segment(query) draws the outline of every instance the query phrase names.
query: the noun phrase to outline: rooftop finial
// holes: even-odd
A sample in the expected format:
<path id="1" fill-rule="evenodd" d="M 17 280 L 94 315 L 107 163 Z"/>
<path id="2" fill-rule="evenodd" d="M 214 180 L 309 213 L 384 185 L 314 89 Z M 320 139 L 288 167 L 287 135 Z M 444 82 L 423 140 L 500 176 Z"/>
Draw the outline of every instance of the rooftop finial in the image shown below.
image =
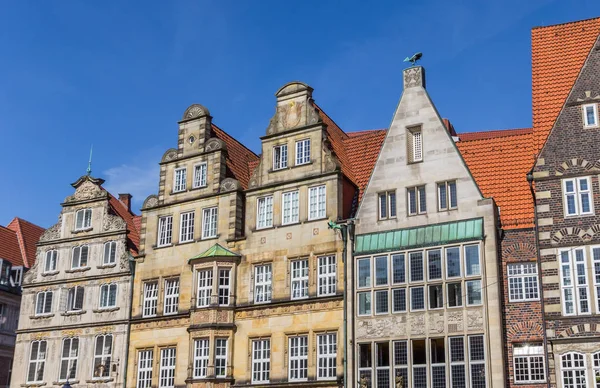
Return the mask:
<path id="1" fill-rule="evenodd" d="M 89 176 L 91 175 L 92 155 L 93 148 L 93 144 L 92 143 L 90 150 L 90 154 L 88 164 L 87 171 L 86 169 L 87 176 Z"/>
<path id="2" fill-rule="evenodd" d="M 414 66 L 418 60 L 420 60 L 423 54 L 421 52 L 417 52 L 411 57 L 406 57 L 404 60 L 404 62 L 411 62 L 411 65 Z"/>

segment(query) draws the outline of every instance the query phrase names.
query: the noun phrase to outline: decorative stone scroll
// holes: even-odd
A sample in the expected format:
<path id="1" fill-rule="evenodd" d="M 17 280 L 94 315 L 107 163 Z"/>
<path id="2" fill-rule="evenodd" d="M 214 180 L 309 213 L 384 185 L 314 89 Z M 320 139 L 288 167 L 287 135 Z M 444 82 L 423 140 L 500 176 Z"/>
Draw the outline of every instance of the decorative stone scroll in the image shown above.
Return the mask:
<path id="1" fill-rule="evenodd" d="M 222 149 L 226 149 L 226 145 L 224 141 L 218 138 L 211 138 L 206 142 L 205 146 L 205 150 L 206 152 L 211 151 Z"/>
<path id="2" fill-rule="evenodd" d="M 224 192 L 235 191 L 241 188 L 240 183 L 236 179 L 230 178 L 226 178 L 221 182 L 220 187 L 220 192 Z"/>
<path id="3" fill-rule="evenodd" d="M 178 150 L 171 148 L 172 149 L 168 149 L 163 155 L 161 162 L 166 162 L 177 159 L 178 157 Z"/>
<path id="4" fill-rule="evenodd" d="M 193 104 L 187 108 L 183 115 L 182 120 L 189 120 L 200 117 L 204 116 L 208 116 L 211 114 L 210 113 L 207 108 L 200 104 Z"/>
<path id="5" fill-rule="evenodd" d="M 158 196 L 154 194 L 150 195 L 145 199 L 145 200 L 142 206 L 142 209 L 145 209 L 154 207 L 158 205 L 159 201 Z"/>
<path id="6" fill-rule="evenodd" d="M 107 197 L 107 192 L 101 188 L 98 184 L 94 183 L 89 178 L 80 183 L 75 183 L 78 185 L 74 194 L 66 198 L 65 202 L 69 203 L 74 202 L 96 199 L 103 198 Z"/>

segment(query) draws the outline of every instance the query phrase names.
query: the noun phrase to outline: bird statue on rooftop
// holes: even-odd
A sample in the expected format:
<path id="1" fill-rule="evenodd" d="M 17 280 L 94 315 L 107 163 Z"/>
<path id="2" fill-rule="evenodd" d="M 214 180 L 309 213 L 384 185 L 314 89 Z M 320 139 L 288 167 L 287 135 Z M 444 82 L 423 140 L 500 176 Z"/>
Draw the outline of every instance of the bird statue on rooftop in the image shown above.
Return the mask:
<path id="1" fill-rule="evenodd" d="M 414 66 L 418 60 L 420 60 L 423 54 L 421 52 L 417 52 L 411 57 L 406 57 L 404 60 L 404 62 L 411 62 L 411 65 Z"/>

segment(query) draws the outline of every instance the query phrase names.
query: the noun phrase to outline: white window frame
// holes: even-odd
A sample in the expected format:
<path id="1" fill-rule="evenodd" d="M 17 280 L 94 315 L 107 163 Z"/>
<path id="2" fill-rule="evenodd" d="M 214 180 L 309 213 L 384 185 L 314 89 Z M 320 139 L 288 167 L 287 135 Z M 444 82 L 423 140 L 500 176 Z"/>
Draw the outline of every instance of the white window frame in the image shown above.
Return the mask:
<path id="1" fill-rule="evenodd" d="M 407 136 L 411 136 L 408 140 L 408 163 L 415 163 L 423 161 L 423 135 L 421 126 L 416 126 L 411 128 L 407 128 Z"/>
<path id="2" fill-rule="evenodd" d="M 393 219 L 397 218 L 397 198 L 395 190 L 386 191 L 378 193 L 378 210 L 379 220 Z M 385 208 L 385 214 L 383 211 Z"/>
<path id="3" fill-rule="evenodd" d="M 374 287 L 386 286 L 390 284 L 389 274 L 390 272 L 389 259 L 389 255 L 378 255 L 373 257 L 374 265 Z M 382 262 L 385 269 L 383 273 L 385 277 L 384 279 L 380 280 L 378 272 L 378 268 Z"/>
<path id="4" fill-rule="evenodd" d="M 587 369 L 586 354 L 581 353 L 577 352 L 568 352 L 560 355 L 560 376 L 563 383 L 562 388 L 574 388 L 582 386 L 587 387 L 588 378 L 587 373 Z M 567 375 L 574 383 L 573 385 L 569 384 L 564 384 L 565 379 Z M 577 377 L 583 377 L 584 380 L 581 385 L 577 383 Z M 576 362 L 577 364 L 582 362 L 584 366 L 574 366 Z M 566 367 L 564 362 L 570 362 L 571 366 Z M 583 373 L 576 377 L 576 372 Z M 577 358 L 582 357 L 578 360 L 574 359 L 575 355 Z M 567 357 L 571 359 L 570 361 L 567 361 Z"/>
<path id="5" fill-rule="evenodd" d="M 275 171 L 287 168 L 288 162 L 288 149 L 287 144 L 282 144 L 273 146 L 273 171 Z"/>
<path id="6" fill-rule="evenodd" d="M 595 303 L 596 313 L 600 313 L 600 246 L 596 245 L 597 246 L 590 246 L 591 255 L 593 268 L 593 280 L 595 295 Z"/>
<path id="7" fill-rule="evenodd" d="M 202 269 L 197 271 L 197 277 L 198 281 L 197 286 L 197 290 L 196 307 L 199 308 L 209 307 L 211 303 L 212 296 L 213 280 L 213 269 L 212 268 L 208 269 Z"/>
<path id="8" fill-rule="evenodd" d="M 202 239 L 216 238 L 218 231 L 218 207 L 212 207 L 203 209 L 203 220 L 202 235 Z"/>
<path id="9" fill-rule="evenodd" d="M 136 388 L 151 388 L 152 383 L 153 369 L 153 349 L 143 349 L 138 351 L 138 370 L 137 375 Z"/>
<path id="10" fill-rule="evenodd" d="M 99 309 L 106 309 L 115 308 L 117 305 L 118 289 L 118 285 L 115 283 L 109 283 L 101 285 L 100 290 L 100 296 Z M 113 289 L 114 293 L 113 303 L 111 305 L 111 295 Z"/>
<path id="11" fill-rule="evenodd" d="M 158 297 L 158 293 L 159 285 L 158 280 L 144 282 L 142 314 L 143 317 L 153 317 L 157 315 Z"/>
<path id="12" fill-rule="evenodd" d="M 67 289 L 67 303 L 66 312 L 78 312 L 83 310 L 83 306 L 85 298 L 85 291 L 84 287 L 80 286 L 75 286 Z"/>
<path id="13" fill-rule="evenodd" d="M 593 189 L 591 177 L 576 177 L 578 178 L 562 179 L 563 203 L 564 213 L 565 217 L 571 217 L 589 215 L 594 214 L 594 202 Z M 575 213 L 570 213 L 568 207 L 568 197 L 573 195 L 575 209 Z M 582 200 L 583 196 L 587 196 L 589 204 L 589 211 L 584 212 L 582 206 Z M 574 191 L 567 191 L 567 185 L 568 181 L 573 184 Z M 581 190 L 581 181 L 585 181 L 587 185 L 587 190 Z"/>
<path id="14" fill-rule="evenodd" d="M 112 334 L 106 334 L 94 337 L 94 364 L 92 372 L 94 380 L 100 380 L 109 378 L 111 371 L 112 356 L 112 352 L 114 345 L 114 339 Z M 100 360 L 100 365 L 108 365 L 108 368 L 103 370 L 104 374 L 101 376 L 96 376 L 95 371 L 98 359 Z M 102 348 L 100 354 L 98 354 L 98 339 L 102 337 Z M 110 352 L 106 352 L 106 346 L 107 340 L 110 340 Z"/>
<path id="15" fill-rule="evenodd" d="M 160 358 L 159 381 L 158 388 L 174 388 L 175 386 L 176 353 L 176 347 L 168 347 L 160 349 Z"/>
<path id="16" fill-rule="evenodd" d="M 592 311 L 590 297 L 589 282 L 587 278 L 588 270 L 587 256 L 585 246 L 576 248 L 560 249 L 558 253 L 558 258 L 560 273 L 561 298 L 562 312 L 563 316 L 590 315 Z M 568 289 L 571 291 L 573 306 L 573 312 L 568 314 L 566 306 Z M 580 277 L 577 276 L 577 271 L 582 264 L 584 276 Z M 577 251 L 582 252 L 583 260 L 578 261 L 577 256 Z M 581 290 L 585 290 L 587 299 L 582 299 Z M 587 311 L 583 311 L 582 307 L 587 302 Z M 579 283 L 580 278 L 584 279 L 586 283 Z M 568 261 L 563 260 L 568 259 Z"/>
<path id="17" fill-rule="evenodd" d="M 269 264 L 256 265 L 254 268 L 254 304 L 270 303 L 272 298 L 272 266 L 269 262 Z"/>
<path id="18" fill-rule="evenodd" d="M 71 269 L 83 269 L 89 267 L 89 263 L 90 249 L 89 245 L 82 245 L 72 248 L 71 264 Z M 84 251 L 84 247 L 86 252 L 85 257 L 85 263 L 82 263 L 82 259 L 83 257 L 82 252 Z"/>
<path id="19" fill-rule="evenodd" d="M 48 352 L 48 348 L 47 341 L 43 340 L 39 340 L 37 341 L 32 341 L 30 345 L 30 350 L 28 362 L 27 381 L 29 383 L 38 383 L 44 381 L 45 366 L 46 356 Z M 34 369 L 34 380 L 30 380 L 29 375 L 30 377 L 32 370 L 32 366 Z M 34 344 L 37 344 L 37 351 L 34 359 L 34 354 L 33 350 Z M 44 350 L 42 353 L 40 350 L 43 344 Z M 41 374 L 41 378 L 36 377 Z"/>
<path id="20" fill-rule="evenodd" d="M 390 305 L 389 301 L 390 297 L 389 288 L 379 290 L 379 289 L 373 291 L 373 297 L 375 304 L 374 314 L 377 315 L 384 315 L 389 314 L 390 309 Z M 386 309 L 384 310 L 379 311 L 380 305 L 377 294 L 385 293 L 385 297 Z"/>
<path id="21" fill-rule="evenodd" d="M 56 249 L 54 249 L 46 251 L 44 266 L 44 273 L 48 273 L 57 271 L 58 252 Z M 52 264 L 51 266 L 48 264 Z"/>
<path id="22" fill-rule="evenodd" d="M 308 259 L 300 259 L 298 260 L 294 260 L 290 262 L 290 273 L 291 285 L 290 289 L 291 295 L 291 299 L 295 300 L 308 298 L 309 276 L 309 263 Z"/>
<path id="23" fill-rule="evenodd" d="M 523 262 L 519 263 L 507 263 L 507 271 L 509 298 L 509 302 L 535 301 L 539 300 L 539 289 L 538 270 L 536 262 Z M 518 297 L 517 292 L 512 292 L 515 287 L 519 288 L 521 291 L 521 297 Z M 534 283 L 535 290 L 532 288 Z M 534 294 L 534 296 L 528 296 Z"/>
<path id="24" fill-rule="evenodd" d="M 301 381 L 308 381 L 308 335 L 300 335 L 298 336 L 290 336 L 288 339 L 288 380 L 296 382 Z"/>
<path id="25" fill-rule="evenodd" d="M 294 224 L 299 222 L 299 190 L 294 191 L 286 192 L 282 194 L 282 225 Z"/>
<path id="26" fill-rule="evenodd" d="M 271 195 L 257 198 L 257 214 L 256 229 L 264 229 L 269 228 L 273 226 L 273 196 Z"/>
<path id="27" fill-rule="evenodd" d="M 519 346 L 513 346 L 513 370 L 515 384 L 538 383 L 542 383 L 546 381 L 545 372 L 545 358 L 542 344 L 530 346 L 529 345 Z M 542 370 L 542 377 L 539 379 L 532 379 L 532 364 L 536 362 L 540 363 L 539 359 L 541 359 Z M 525 367 L 525 370 L 521 371 L 520 368 L 521 365 Z M 524 379 L 520 377 L 523 376 L 528 377 Z M 517 361 L 521 359 L 521 362 Z"/>
<path id="28" fill-rule="evenodd" d="M 111 265 L 116 263 L 116 255 L 117 245 L 116 241 L 109 241 L 104 244 L 103 251 L 103 265 Z"/>
<path id="29" fill-rule="evenodd" d="M 457 187 L 457 180 L 449 180 L 451 181 L 437 182 L 438 200 L 438 211 L 454 210 L 457 209 L 458 204 Z M 445 206 L 442 202 L 442 196 L 445 196 Z M 452 193 L 451 186 L 454 185 L 454 193 Z"/>
<path id="30" fill-rule="evenodd" d="M 317 258 L 318 262 L 318 282 L 317 286 L 318 290 L 318 296 L 324 296 L 335 295 L 337 291 L 337 259 L 336 255 L 328 255 L 326 256 L 320 256 Z"/>
<path id="31" fill-rule="evenodd" d="M 194 165 L 193 189 L 194 187 L 194 189 L 198 188 L 205 187 L 207 186 L 207 164 L 208 163 L 205 162 Z"/>
<path id="32" fill-rule="evenodd" d="M 178 313 L 178 309 L 180 288 L 180 278 L 169 278 L 164 280 L 164 294 L 163 315 L 169 315 Z"/>
<path id="33" fill-rule="evenodd" d="M 180 214 L 180 230 L 179 243 L 182 243 L 194 241 L 194 234 L 195 212 L 193 211 L 187 211 L 189 212 L 184 212 Z"/>
<path id="34" fill-rule="evenodd" d="M 480 243 L 475 244 L 466 244 L 462 246 L 463 250 L 462 255 L 464 263 L 463 262 L 464 268 L 464 275 L 466 278 L 477 277 L 482 277 L 482 257 Z M 478 261 L 476 267 L 477 271 L 475 272 L 469 273 L 469 266 L 467 262 L 468 258 L 467 249 L 472 247 L 476 247 L 478 256 L 477 255 Z"/>
<path id="35" fill-rule="evenodd" d="M 177 193 L 186 191 L 187 187 L 187 168 L 185 167 L 180 167 L 182 168 L 178 168 L 174 169 L 173 178 L 173 193 Z M 183 172 L 182 176 L 179 174 Z"/>
<path id="36" fill-rule="evenodd" d="M 329 333 L 317 334 L 317 380 L 335 380 L 337 377 L 337 333 L 327 332 Z M 330 348 L 333 347 L 334 351 L 332 353 Z"/>
<path id="37" fill-rule="evenodd" d="M 219 276 L 218 291 L 218 302 L 219 306 L 229 306 L 231 302 L 231 268 L 219 268 L 218 271 Z"/>
<path id="38" fill-rule="evenodd" d="M 413 287 L 409 287 L 410 294 L 409 305 L 409 311 L 425 311 L 427 306 L 427 290 L 425 286 L 415 286 Z M 413 308 L 413 291 L 416 289 L 422 289 L 423 291 L 423 307 L 421 308 Z"/>
<path id="39" fill-rule="evenodd" d="M 398 288 L 392 288 L 391 291 L 391 307 L 392 313 L 404 313 L 408 311 L 407 298 L 407 288 L 405 287 L 402 287 Z M 396 297 L 396 291 L 400 292 L 399 293 L 405 295 L 403 296 L 404 302 L 404 309 L 396 309 L 396 303 L 395 305 Z"/>
<path id="40" fill-rule="evenodd" d="M 594 128 L 599 126 L 598 119 L 598 109 L 597 104 L 586 104 L 582 106 L 582 110 L 583 118 L 584 128 Z M 587 115 L 587 108 L 589 108 L 590 106 L 593 110 L 594 117 L 595 123 L 589 123 Z"/>
<path id="41" fill-rule="evenodd" d="M 208 338 L 198 338 L 194 340 L 194 355 L 193 378 L 206 378 L 207 374 L 209 358 L 209 354 L 210 344 Z"/>
<path id="42" fill-rule="evenodd" d="M 420 185 L 407 188 L 407 213 L 409 216 L 413 216 L 427 214 L 427 202 L 426 185 Z M 415 200 L 416 212 L 411 211 L 411 196 L 415 196 Z"/>
<path id="43" fill-rule="evenodd" d="M 227 368 L 228 346 L 228 338 L 215 338 L 215 376 L 218 378 L 223 378 L 227 376 Z M 224 373 L 218 373 L 221 369 Z"/>
<path id="44" fill-rule="evenodd" d="M 75 231 L 90 229 L 92 226 L 92 209 L 87 208 L 85 209 L 81 209 L 76 211 L 75 216 Z"/>
<path id="45" fill-rule="evenodd" d="M 270 343 L 270 338 L 252 339 L 252 372 L 251 381 L 253 384 L 260 383 L 268 383 L 270 380 L 270 373 L 271 363 L 270 358 L 271 354 Z"/>
<path id="46" fill-rule="evenodd" d="M 308 220 L 314 220 L 321 219 L 326 217 L 327 200 L 326 191 L 326 185 L 320 185 L 322 186 L 310 187 L 308 190 Z"/>
<path id="47" fill-rule="evenodd" d="M 173 219 L 172 215 L 165 216 L 159 217 L 158 224 L 157 247 L 168 246 L 172 244 L 172 237 Z"/>
<path id="48" fill-rule="evenodd" d="M 296 166 L 308 164 L 311 162 L 310 156 L 311 152 L 311 145 L 310 140 L 308 137 L 307 139 L 303 139 L 295 142 L 295 153 L 296 151 L 295 164 Z"/>
<path id="49" fill-rule="evenodd" d="M 61 352 L 59 377 L 58 381 L 63 382 L 61 381 L 75 380 L 77 375 L 78 358 L 79 348 L 79 338 L 75 337 L 69 337 L 67 338 L 63 338 Z M 63 379 L 63 362 L 66 362 L 67 368 L 68 369 L 65 371 L 66 375 Z M 68 341 L 68 352 L 65 358 L 65 346 L 67 346 Z M 77 340 L 75 347 L 73 347 L 73 342 Z M 73 356 L 73 348 L 75 353 Z"/>
<path id="50" fill-rule="evenodd" d="M 473 279 L 465 281 L 466 303 L 467 306 L 479 306 L 483 304 L 484 298 L 483 291 L 484 293 L 484 288 L 481 279 Z M 469 299 L 471 294 L 469 290 L 469 284 L 472 283 L 477 283 L 475 282 L 479 282 L 480 303 L 470 303 Z"/>
<path id="51" fill-rule="evenodd" d="M 372 285 L 372 274 L 371 261 L 371 257 L 365 257 L 356 259 L 356 289 L 369 289 Z M 361 285 L 361 268 L 360 263 L 365 262 L 368 264 L 364 268 L 368 270 L 367 276 L 366 276 L 364 285 Z"/>
<path id="52" fill-rule="evenodd" d="M 43 291 L 36 294 L 36 300 L 35 315 L 38 316 L 47 315 L 52 314 L 53 295 L 53 291 Z M 46 306 L 48 306 L 47 300 L 50 299 L 49 308 L 46 312 Z M 39 313 L 40 307 L 40 297 L 42 297 L 41 307 L 42 311 Z"/>

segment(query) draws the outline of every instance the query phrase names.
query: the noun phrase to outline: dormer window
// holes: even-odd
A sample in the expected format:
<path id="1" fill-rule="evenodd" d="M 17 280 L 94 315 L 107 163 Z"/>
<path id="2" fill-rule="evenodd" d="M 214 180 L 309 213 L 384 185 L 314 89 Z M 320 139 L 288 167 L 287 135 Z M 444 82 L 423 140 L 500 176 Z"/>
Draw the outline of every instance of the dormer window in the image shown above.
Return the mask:
<path id="1" fill-rule="evenodd" d="M 589 127 L 597 127 L 598 125 L 598 113 L 597 104 L 589 104 L 583 106 L 584 126 L 584 127 L 588 128 Z"/>
<path id="2" fill-rule="evenodd" d="M 174 170 L 174 177 L 173 192 L 178 192 L 185 191 L 187 186 L 186 173 L 186 168 L 179 168 Z"/>
<path id="3" fill-rule="evenodd" d="M 204 187 L 207 185 L 207 165 L 206 163 L 202 163 L 194 166 L 193 188 L 197 188 Z"/>
<path id="4" fill-rule="evenodd" d="M 81 230 L 91 228 L 92 213 L 92 209 L 81 209 L 76 212 L 76 222 L 75 229 L 77 230 Z"/>
<path id="5" fill-rule="evenodd" d="M 281 145 L 273 147 L 273 170 L 277 170 L 287 168 L 287 159 L 288 155 L 287 144 L 283 144 L 285 145 Z"/>
<path id="6" fill-rule="evenodd" d="M 295 165 L 301 165 L 310 163 L 310 139 L 304 139 L 296 142 L 296 156 Z"/>
<path id="7" fill-rule="evenodd" d="M 421 125 L 416 127 L 408 128 L 407 131 L 407 144 L 408 162 L 411 163 L 421 162 L 423 159 L 422 136 Z"/>

